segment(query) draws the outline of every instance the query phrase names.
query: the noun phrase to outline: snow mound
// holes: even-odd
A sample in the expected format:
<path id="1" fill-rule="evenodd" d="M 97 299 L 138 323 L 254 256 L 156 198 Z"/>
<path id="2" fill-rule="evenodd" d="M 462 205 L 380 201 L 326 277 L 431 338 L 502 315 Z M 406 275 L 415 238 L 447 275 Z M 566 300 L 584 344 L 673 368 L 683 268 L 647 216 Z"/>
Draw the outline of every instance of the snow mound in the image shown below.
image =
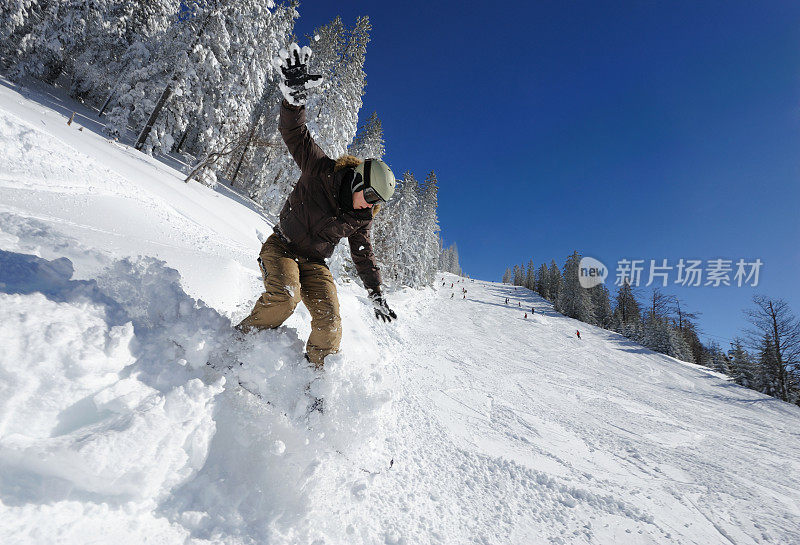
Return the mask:
<path id="1" fill-rule="evenodd" d="M 71 258 L 46 259 L 29 253 L 0 250 L 0 456 L 0 512 L 34 507 L 63 514 L 77 501 L 117 509 L 140 509 L 150 518 L 154 501 L 170 522 L 163 531 L 209 539 L 223 528 L 230 534 L 289 542 L 314 532 L 307 520 L 313 508 L 319 467 L 330 463 L 344 465 L 344 473 L 360 474 L 377 459 L 384 411 L 391 397 L 374 365 L 358 364 L 345 353 L 330 357 L 324 376 L 315 372 L 303 358 L 303 342 L 294 329 L 286 328 L 243 336 L 234 330 L 229 319 L 183 291 L 180 274 L 155 258 L 144 257 L 114 260 L 71 249 L 100 271 L 94 278 L 76 281 Z M 32 238 L 51 243 L 58 236 L 34 220 L 13 223 L 5 216 L 4 235 L 17 249 L 37 247 Z M 62 537 L 77 531 L 81 520 L 56 517 L 47 523 L 67 525 L 51 530 Z M 327 412 L 307 414 L 310 395 L 325 398 Z M 32 538 L 27 529 L 11 527 L 3 538 L 18 542 Z"/>

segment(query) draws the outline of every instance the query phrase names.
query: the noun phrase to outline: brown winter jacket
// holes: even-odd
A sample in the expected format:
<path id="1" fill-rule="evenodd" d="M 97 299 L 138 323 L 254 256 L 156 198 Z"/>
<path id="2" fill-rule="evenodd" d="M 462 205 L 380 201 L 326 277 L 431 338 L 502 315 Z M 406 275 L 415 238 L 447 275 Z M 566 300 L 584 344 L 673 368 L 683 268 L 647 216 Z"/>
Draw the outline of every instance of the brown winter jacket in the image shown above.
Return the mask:
<path id="1" fill-rule="evenodd" d="M 290 250 L 300 256 L 321 262 L 330 257 L 341 238 L 347 237 L 356 269 L 366 288 L 379 291 L 381 282 L 380 272 L 371 246 L 370 233 L 373 215 L 370 209 L 358 210 L 348 209 L 340 204 L 339 195 L 342 183 L 342 171 L 334 172 L 336 162 L 328 157 L 314 141 L 306 126 L 305 107 L 292 106 L 284 100 L 281 105 L 279 130 L 287 147 L 301 170 L 301 176 L 286 201 L 279 215 L 279 223 L 275 227 L 276 234 L 286 242 Z"/>

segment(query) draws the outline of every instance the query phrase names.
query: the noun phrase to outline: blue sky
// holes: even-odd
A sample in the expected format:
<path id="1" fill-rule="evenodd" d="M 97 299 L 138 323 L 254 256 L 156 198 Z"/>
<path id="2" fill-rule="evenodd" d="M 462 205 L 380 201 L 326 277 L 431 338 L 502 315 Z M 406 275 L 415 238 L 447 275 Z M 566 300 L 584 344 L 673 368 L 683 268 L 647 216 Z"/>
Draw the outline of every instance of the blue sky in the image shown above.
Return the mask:
<path id="1" fill-rule="evenodd" d="M 413 171 L 420 180 L 433 168 L 440 179 L 440 222 L 445 243 L 457 242 L 464 271 L 479 279 L 499 280 L 507 265 L 555 260 L 560 266 L 573 250 L 600 259 L 614 271 L 619 259 L 703 259 L 763 260 L 759 287 L 672 287 L 666 290 L 679 296 L 691 310 L 703 312 L 699 322 L 707 340 L 715 339 L 724 344 L 746 326 L 742 311 L 756 292 L 785 298 L 800 315 L 800 219 L 800 3 L 717 1 L 634 2 L 556 1 L 497 5 L 456 2 L 304 2 L 295 28 L 301 37 L 340 14 L 348 25 L 359 15 L 369 15 L 374 29 L 366 58 L 367 85 L 361 118 L 376 110 L 384 123 L 388 162 L 396 172 Z"/>

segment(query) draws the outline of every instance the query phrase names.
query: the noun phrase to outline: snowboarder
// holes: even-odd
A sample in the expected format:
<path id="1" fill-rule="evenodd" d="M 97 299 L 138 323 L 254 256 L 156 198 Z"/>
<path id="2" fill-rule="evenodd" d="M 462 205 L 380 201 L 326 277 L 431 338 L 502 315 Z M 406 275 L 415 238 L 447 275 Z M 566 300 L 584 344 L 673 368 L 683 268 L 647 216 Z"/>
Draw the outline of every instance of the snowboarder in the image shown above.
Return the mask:
<path id="1" fill-rule="evenodd" d="M 580 332 L 579 330 L 576 330 L 576 334 L 578 339 L 581 339 Z"/>
<path id="2" fill-rule="evenodd" d="M 382 203 L 390 199 L 395 191 L 395 177 L 386 163 L 377 159 L 362 160 L 347 154 L 335 160 L 328 157 L 314 141 L 306 125 L 305 101 L 309 89 L 321 84 L 321 76 L 308 74 L 307 65 L 312 50 L 292 43 L 288 51 L 282 50 L 275 62 L 284 76 L 279 85 L 284 97 L 280 110 L 279 130 L 287 147 L 301 171 L 301 176 L 283 206 L 273 233 L 262 246 L 258 259 L 266 290 L 256 302 L 250 314 L 236 328 L 245 332 L 279 327 L 293 312 L 301 299 L 311 314 L 311 332 L 306 347 L 306 358 L 318 369 L 322 369 L 325 357 L 339 350 L 342 332 L 338 299 L 333 277 L 326 264 L 341 237 L 347 237 L 356 269 L 367 290 L 377 318 L 389 323 L 398 316 L 389 307 L 381 291 L 381 277 L 370 239 L 372 222 Z"/>

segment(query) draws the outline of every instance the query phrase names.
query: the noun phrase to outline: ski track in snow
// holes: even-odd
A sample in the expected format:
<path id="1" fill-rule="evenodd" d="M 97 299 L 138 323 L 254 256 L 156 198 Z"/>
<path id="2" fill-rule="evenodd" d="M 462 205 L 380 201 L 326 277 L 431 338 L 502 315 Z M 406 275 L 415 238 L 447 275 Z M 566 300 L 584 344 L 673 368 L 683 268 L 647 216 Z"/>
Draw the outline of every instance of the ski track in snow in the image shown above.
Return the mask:
<path id="1" fill-rule="evenodd" d="M 375 321 L 364 291 L 350 283 L 339 286 L 344 328 L 343 354 L 330 358 L 323 378 L 302 365 L 302 344 L 309 331 L 309 314 L 301 304 L 284 328 L 236 341 L 229 325 L 243 316 L 261 288 L 254 257 L 269 224 L 251 208 L 199 184 L 184 184 L 178 172 L 94 134 L 66 126 L 64 115 L 43 107 L 42 93 L 0 87 L 0 470 L 0 543 L 215 543 L 494 544 L 581 543 L 786 544 L 800 541 L 800 409 L 732 384 L 709 370 L 650 352 L 613 333 L 560 316 L 546 302 L 524 289 L 440 274 L 431 289 L 394 291 L 387 296 L 400 319 L 391 325 Z M 305 386 L 311 380 L 311 393 L 326 399 L 326 414 L 305 419 Z M 269 401 L 270 405 L 236 385 L 238 379 Z"/>

